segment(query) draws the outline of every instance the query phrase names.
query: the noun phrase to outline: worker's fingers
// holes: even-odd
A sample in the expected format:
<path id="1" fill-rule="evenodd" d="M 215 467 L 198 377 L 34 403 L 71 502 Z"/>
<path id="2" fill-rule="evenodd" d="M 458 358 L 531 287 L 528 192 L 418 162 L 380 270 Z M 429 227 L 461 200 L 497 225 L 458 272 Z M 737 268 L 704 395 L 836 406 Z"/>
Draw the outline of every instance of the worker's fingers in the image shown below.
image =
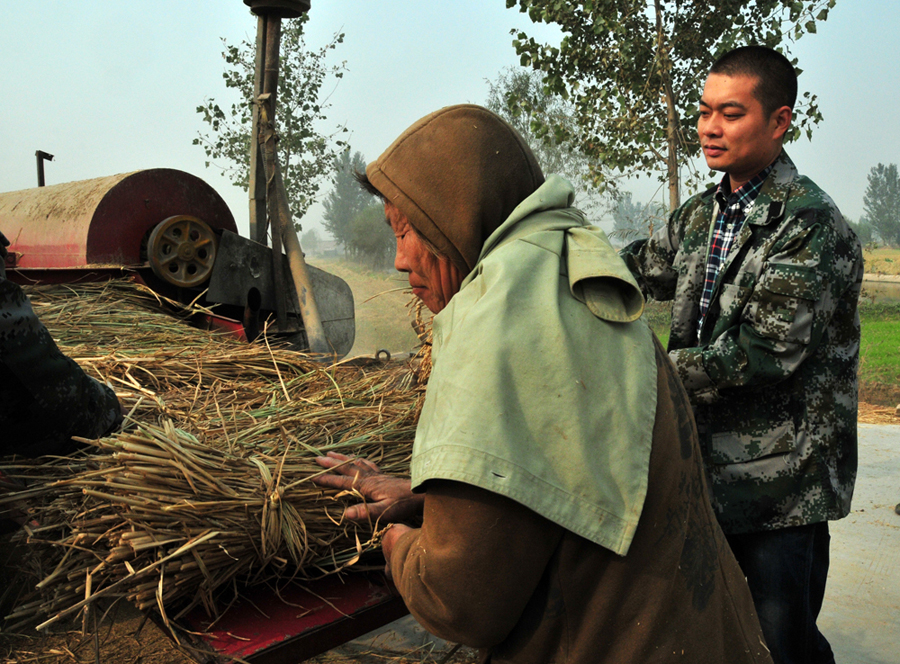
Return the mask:
<path id="1" fill-rule="evenodd" d="M 345 518 L 352 520 L 370 520 L 374 521 L 388 514 L 395 503 L 395 499 L 385 499 L 372 502 L 360 503 L 346 507 L 344 514 Z"/>
<path id="2" fill-rule="evenodd" d="M 366 459 L 353 457 L 334 452 L 328 452 L 326 456 L 316 457 L 316 462 L 321 466 L 326 468 L 333 469 L 337 472 L 346 475 L 352 475 L 367 476 L 381 473 L 379 467 L 374 463 Z"/>
<path id="3" fill-rule="evenodd" d="M 366 468 L 373 473 L 381 474 L 381 470 L 375 463 L 368 460 L 368 459 L 361 458 L 357 459 L 356 463 Z"/>
<path id="4" fill-rule="evenodd" d="M 351 462 L 349 456 L 346 461 L 332 457 L 316 457 L 315 461 L 322 467 L 333 471 L 336 475 L 347 476 L 354 478 L 358 478 L 361 476 L 370 474 L 372 472 L 366 467 L 362 466 L 357 462 Z"/>
<path id="5" fill-rule="evenodd" d="M 315 457 L 315 461 L 324 468 L 330 469 L 340 465 L 345 462 L 338 459 L 328 456 L 319 456 Z"/>
<path id="6" fill-rule="evenodd" d="M 325 474 L 311 478 L 313 483 L 320 487 L 344 490 L 351 488 L 353 482 L 353 478 L 344 476 L 337 475 Z"/>
<path id="7" fill-rule="evenodd" d="M 354 521 L 363 521 L 368 520 L 371 514 L 372 520 L 378 517 L 370 513 L 370 505 L 359 503 L 361 504 L 352 505 L 347 507 L 344 512 L 344 517 L 349 520 Z"/>

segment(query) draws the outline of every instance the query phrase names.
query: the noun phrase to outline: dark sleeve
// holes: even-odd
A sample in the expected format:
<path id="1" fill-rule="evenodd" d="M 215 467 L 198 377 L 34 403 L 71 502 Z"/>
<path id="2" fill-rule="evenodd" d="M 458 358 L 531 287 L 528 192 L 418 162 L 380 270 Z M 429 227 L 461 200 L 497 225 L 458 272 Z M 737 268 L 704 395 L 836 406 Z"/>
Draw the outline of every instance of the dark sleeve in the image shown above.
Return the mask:
<path id="1" fill-rule="evenodd" d="M 677 283 L 678 275 L 673 266 L 679 245 L 679 226 L 682 209 L 680 208 L 670 215 L 668 222 L 657 230 L 648 238 L 634 241 L 620 251 L 620 255 L 635 278 L 645 296 L 661 301 L 673 300 Z"/>
<path id="2" fill-rule="evenodd" d="M 563 533 L 563 529 L 514 501 L 471 485 L 449 481 L 429 481 L 426 486 L 423 526 L 406 534 L 397 541 L 390 562 L 393 578 L 411 613 L 430 632 L 442 638 L 474 647 L 489 647 L 502 642 L 516 624 L 543 575 Z"/>
<path id="3" fill-rule="evenodd" d="M 90 377 L 71 359 L 62 354 L 46 328 L 38 319 L 23 291 L 10 281 L 0 278 L 0 363 L 5 401 L 3 416 L 5 432 L 0 453 L 33 456 L 44 454 L 65 453 L 71 436 L 90 438 L 100 437 L 118 426 L 122 418 L 119 402 L 112 390 Z"/>

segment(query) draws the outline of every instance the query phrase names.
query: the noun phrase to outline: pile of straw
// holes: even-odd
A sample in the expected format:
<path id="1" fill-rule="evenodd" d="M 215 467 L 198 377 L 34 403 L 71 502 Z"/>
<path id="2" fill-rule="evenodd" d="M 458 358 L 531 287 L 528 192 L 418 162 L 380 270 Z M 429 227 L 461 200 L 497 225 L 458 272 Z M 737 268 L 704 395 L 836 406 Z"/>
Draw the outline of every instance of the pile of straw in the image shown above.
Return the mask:
<path id="1" fill-rule="evenodd" d="M 20 606 L 7 619 L 13 623 L 41 619 L 43 628 L 106 597 L 126 597 L 142 609 L 157 609 L 167 623 L 201 604 L 212 617 L 223 603 L 220 591 L 276 578 L 312 579 L 359 564 L 360 556 L 378 544 L 374 524 L 361 527 L 341 522 L 342 504 L 309 482 L 321 470 L 313 458 L 332 450 L 372 459 L 386 472 L 407 475 L 414 431 L 423 395 L 422 381 L 409 364 L 365 369 L 348 365 L 324 366 L 265 339 L 253 344 L 191 327 L 184 322 L 194 311 L 159 301 L 154 294 L 129 282 L 111 282 L 101 285 L 40 287 L 29 291 L 34 308 L 62 350 L 95 377 L 113 386 L 129 413 L 123 432 L 99 441 L 83 441 L 88 449 L 70 457 L 31 463 L 15 460 L 0 465 L 3 474 L 27 483 L 27 490 L 0 498 L 0 503 L 30 504 L 28 539 L 43 566 L 40 597 Z"/>

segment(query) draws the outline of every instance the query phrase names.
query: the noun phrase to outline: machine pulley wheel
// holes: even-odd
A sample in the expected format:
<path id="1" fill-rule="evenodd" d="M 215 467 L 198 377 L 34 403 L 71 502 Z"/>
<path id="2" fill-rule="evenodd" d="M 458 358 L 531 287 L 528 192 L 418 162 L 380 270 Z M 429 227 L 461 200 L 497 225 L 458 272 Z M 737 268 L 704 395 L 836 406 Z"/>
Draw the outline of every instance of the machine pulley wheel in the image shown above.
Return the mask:
<path id="1" fill-rule="evenodd" d="M 154 228 L 148 239 L 147 254 L 152 270 L 157 276 L 171 284 L 181 287 L 191 287 L 200 285 L 210 278 L 217 251 L 218 239 L 215 233 L 207 223 L 198 218 L 185 215 L 178 215 L 166 219 Z"/>

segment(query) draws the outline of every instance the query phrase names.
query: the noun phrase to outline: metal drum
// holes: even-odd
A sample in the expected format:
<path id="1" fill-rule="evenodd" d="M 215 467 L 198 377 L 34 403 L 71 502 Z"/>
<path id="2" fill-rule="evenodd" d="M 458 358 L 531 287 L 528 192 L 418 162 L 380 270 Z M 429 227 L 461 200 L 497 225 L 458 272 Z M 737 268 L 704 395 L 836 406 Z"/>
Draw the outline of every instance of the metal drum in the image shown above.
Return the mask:
<path id="1" fill-rule="evenodd" d="M 237 232 L 235 221 L 226 203 L 213 188 L 196 176 L 173 169 L 150 169 L 135 172 L 0 194 L 0 229 L 10 241 L 10 267 L 21 269 L 78 269 L 107 266 L 136 267 L 150 263 L 157 275 L 177 286 L 197 285 L 207 279 L 214 260 L 218 230 Z"/>

